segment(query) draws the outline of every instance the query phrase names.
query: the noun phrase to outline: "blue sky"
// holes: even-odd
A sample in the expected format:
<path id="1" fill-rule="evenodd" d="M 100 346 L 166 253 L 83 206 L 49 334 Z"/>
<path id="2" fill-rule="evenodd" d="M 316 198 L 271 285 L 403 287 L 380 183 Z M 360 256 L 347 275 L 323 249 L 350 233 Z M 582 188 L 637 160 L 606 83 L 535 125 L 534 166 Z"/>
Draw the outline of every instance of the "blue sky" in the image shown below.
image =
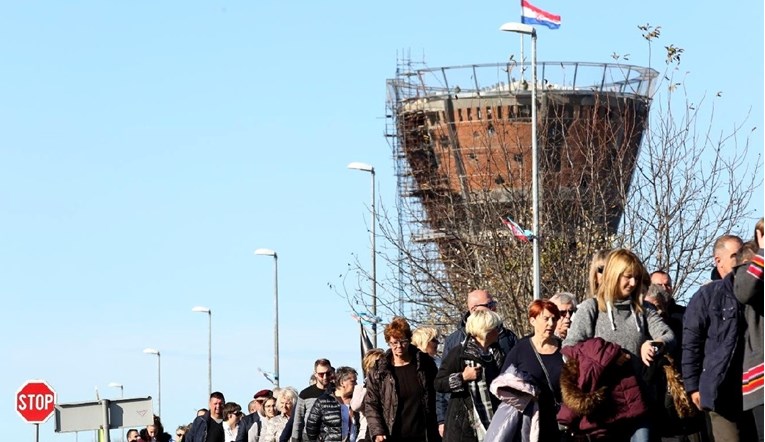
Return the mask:
<path id="1" fill-rule="evenodd" d="M 213 387 L 245 407 L 254 392 L 269 385 L 256 370 L 272 368 L 272 260 L 251 253 L 260 246 L 279 253 L 281 384 L 304 388 L 316 357 L 329 357 L 335 365 L 358 365 L 358 328 L 344 299 L 328 287 L 358 254 L 361 264 L 368 264 L 368 175 L 344 168 L 351 160 L 372 163 L 377 171 L 378 196 L 390 206 L 396 194 L 391 151 L 385 138 L 385 80 L 395 74 L 397 55 L 405 51 L 431 67 L 505 61 L 518 47 L 518 38 L 497 30 L 503 22 L 519 20 L 520 6 L 515 2 L 373 2 L 170 1 L 39 1 L 6 3 L 0 10 L 0 284 L 4 308 L 2 353 L 10 356 L 0 388 L 7 440 L 32 439 L 35 430 L 15 414 L 15 392 L 27 379 L 44 378 L 57 390 L 60 403 L 81 402 L 120 394 L 109 382 L 123 383 L 126 397 L 156 396 L 156 358 L 141 352 L 150 346 L 162 353 L 162 418 L 169 431 L 191 420 L 196 409 L 207 404 L 207 317 L 190 311 L 197 304 L 213 310 Z M 536 5 L 563 16 L 561 30 L 539 29 L 539 61 L 611 62 L 611 53 L 631 54 L 630 63 L 647 66 L 647 47 L 636 26 L 647 23 L 663 26 L 659 47 L 672 43 L 685 49 L 682 62 L 691 98 L 723 91 L 716 103 L 716 124 L 726 130 L 748 117 L 754 162 L 763 145 L 763 4 L 757 1 L 740 2 L 735 24 L 715 25 L 722 16 L 719 2 L 699 1 L 693 7 L 655 0 L 636 3 L 536 1 Z M 41 441 L 75 441 L 74 433 L 55 434 L 53 419 L 41 426 Z M 761 217 L 763 198 L 761 188 L 751 204 Z"/>

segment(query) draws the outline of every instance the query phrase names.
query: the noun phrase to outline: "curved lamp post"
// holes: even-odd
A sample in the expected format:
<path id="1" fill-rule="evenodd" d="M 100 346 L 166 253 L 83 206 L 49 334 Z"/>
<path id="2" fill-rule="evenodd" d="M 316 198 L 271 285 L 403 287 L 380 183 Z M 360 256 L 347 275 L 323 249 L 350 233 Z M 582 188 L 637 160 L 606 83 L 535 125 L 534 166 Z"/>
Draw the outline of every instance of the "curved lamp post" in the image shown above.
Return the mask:
<path id="1" fill-rule="evenodd" d="M 375 232 L 376 224 L 375 201 L 375 170 L 373 166 L 366 163 L 356 162 L 352 162 L 347 165 L 347 169 L 357 170 L 370 173 L 371 179 L 371 221 L 370 225 L 371 257 L 371 283 L 372 311 L 373 321 L 371 325 L 372 329 L 373 347 L 377 349 L 377 307 L 376 284 L 376 255 Z"/>
<path id="2" fill-rule="evenodd" d="M 208 397 L 212 392 L 212 376 L 211 347 L 211 309 L 206 307 L 200 306 L 196 306 L 192 308 L 192 312 L 207 313 L 208 315 Z"/>
<path id="3" fill-rule="evenodd" d="M 120 398 L 124 398 L 124 387 L 122 384 L 114 382 L 112 382 L 108 384 L 108 387 L 115 388 L 119 388 L 120 390 Z"/>
<path id="4" fill-rule="evenodd" d="M 160 355 L 160 351 L 156 349 L 152 348 L 145 348 L 142 352 L 146 354 L 157 355 L 157 370 L 158 375 L 157 384 L 158 392 L 157 397 L 158 411 L 157 415 L 161 416 L 161 370 Z"/>
<path id="5" fill-rule="evenodd" d="M 511 32 L 531 36 L 532 44 L 532 78 L 531 99 L 532 113 L 531 117 L 532 121 L 532 192 L 533 239 L 532 243 L 533 249 L 533 294 L 534 300 L 541 299 L 540 286 L 539 221 L 539 190 L 537 123 L 537 65 L 536 52 L 537 34 L 534 27 L 524 24 L 511 22 L 503 24 L 500 28 L 501 31 Z"/>
<path id="6" fill-rule="evenodd" d="M 274 260 L 274 333 L 273 331 L 274 339 L 274 378 L 275 386 L 279 388 L 279 320 L 278 297 L 278 257 L 276 252 L 273 249 L 259 248 L 254 251 L 254 255 L 267 256 L 271 256 Z"/>

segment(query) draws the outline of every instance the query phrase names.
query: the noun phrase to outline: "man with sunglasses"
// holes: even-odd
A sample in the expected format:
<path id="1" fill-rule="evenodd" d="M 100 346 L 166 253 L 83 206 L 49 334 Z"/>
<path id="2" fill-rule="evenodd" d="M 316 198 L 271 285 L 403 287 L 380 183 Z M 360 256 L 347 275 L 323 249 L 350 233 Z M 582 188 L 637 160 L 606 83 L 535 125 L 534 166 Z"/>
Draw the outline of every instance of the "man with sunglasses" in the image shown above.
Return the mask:
<path id="1" fill-rule="evenodd" d="M 332 383 L 334 379 L 334 370 L 329 360 L 321 358 L 315 361 L 312 378 L 316 382 L 300 392 L 293 417 L 291 442 L 305 442 L 309 440 L 306 432 L 305 425 L 308 414 L 312 408 L 317 398 L 322 395 L 325 391 Z"/>
<path id="2" fill-rule="evenodd" d="M 441 357 L 444 361 L 447 355 L 450 350 L 460 345 L 466 338 L 465 326 L 467 319 L 472 312 L 487 310 L 496 311 L 497 303 L 488 291 L 479 289 L 471 292 L 467 295 L 466 303 L 467 311 L 463 313 L 460 323 L 456 330 L 445 339 Z M 444 422 L 448 405 L 450 395 L 446 393 L 436 393 L 436 410 L 439 427 L 439 431 L 443 437 Z M 498 342 L 503 354 L 507 355 L 516 343 L 518 337 L 511 331 L 500 325 L 500 331 Z"/>
<path id="3" fill-rule="evenodd" d="M 576 298 L 573 294 L 566 292 L 559 292 L 550 298 L 550 301 L 554 303 L 558 308 L 561 315 L 556 326 L 555 335 L 563 341 L 566 337 L 569 329 L 571 325 L 573 316 L 577 309 L 577 303 Z"/>

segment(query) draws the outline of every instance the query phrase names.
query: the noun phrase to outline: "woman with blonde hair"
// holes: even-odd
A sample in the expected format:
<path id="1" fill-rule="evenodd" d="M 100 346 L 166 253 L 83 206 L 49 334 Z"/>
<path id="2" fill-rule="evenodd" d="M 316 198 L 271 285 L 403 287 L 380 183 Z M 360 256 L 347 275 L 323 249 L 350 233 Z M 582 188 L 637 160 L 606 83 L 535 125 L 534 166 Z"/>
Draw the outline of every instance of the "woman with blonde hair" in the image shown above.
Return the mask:
<path id="1" fill-rule="evenodd" d="M 466 320 L 465 330 L 467 337 L 460 345 L 449 351 L 440 368 L 435 380 L 436 390 L 442 393 L 450 393 L 444 424 L 443 441 L 483 441 L 494 414 L 499 404 L 499 399 L 490 392 L 489 387 L 494 379 L 499 375 L 506 356 L 498 342 L 502 321 L 498 314 L 490 310 L 473 311 Z"/>
<path id="2" fill-rule="evenodd" d="M 437 355 L 437 351 L 439 343 L 438 336 L 438 331 L 433 327 L 423 326 L 425 327 L 420 327 L 414 330 L 412 337 L 412 344 L 421 351 L 426 353 L 433 358 L 437 366 L 440 366 L 440 359 Z"/>
<path id="3" fill-rule="evenodd" d="M 292 412 L 297 404 L 298 397 L 298 393 L 296 389 L 292 387 L 281 388 L 276 397 L 276 408 L 279 414 L 261 424 L 262 428 L 260 435 L 260 442 L 275 442 L 279 440 L 287 424 L 292 416 Z"/>
<path id="4" fill-rule="evenodd" d="M 598 337 L 606 341 L 619 345 L 628 356 L 638 380 L 642 379 L 643 365 L 649 366 L 657 356 L 657 351 L 662 348 L 668 351 L 674 346 L 675 340 L 673 333 L 654 308 L 644 308 L 641 297 L 644 278 L 647 272 L 639 258 L 632 252 L 626 249 L 616 249 L 609 253 L 604 265 L 601 283 L 597 289 L 595 299 L 588 299 L 580 304 L 563 346 L 571 346 L 591 338 Z M 637 426 L 634 440 L 647 440 L 647 426 Z M 642 388 L 644 399 L 648 399 L 646 389 Z"/>
<path id="5" fill-rule="evenodd" d="M 366 378 L 377 360 L 384 355 L 385 351 L 379 348 L 367 350 L 362 359 L 362 371 L 365 378 L 365 382 L 355 387 L 350 404 L 352 410 L 359 413 L 359 426 L 357 442 L 365 442 L 370 440 L 367 435 L 367 421 L 364 412 L 364 400 L 367 392 L 366 383 Z"/>
<path id="6" fill-rule="evenodd" d="M 594 253 L 591 262 L 589 270 L 588 281 L 589 287 L 588 296 L 595 298 L 598 287 L 601 283 L 607 256 L 609 252 L 608 250 L 601 250 Z"/>

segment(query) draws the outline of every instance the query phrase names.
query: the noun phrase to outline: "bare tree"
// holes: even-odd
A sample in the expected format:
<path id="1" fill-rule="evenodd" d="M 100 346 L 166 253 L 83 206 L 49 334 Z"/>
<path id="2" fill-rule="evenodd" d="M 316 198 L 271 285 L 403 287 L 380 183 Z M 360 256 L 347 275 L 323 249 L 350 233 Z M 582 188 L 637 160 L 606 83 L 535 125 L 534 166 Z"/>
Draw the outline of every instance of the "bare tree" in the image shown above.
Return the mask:
<path id="1" fill-rule="evenodd" d="M 621 246 L 632 248 L 646 261 L 648 269 L 668 269 L 680 294 L 702 277 L 705 259 L 715 238 L 746 218 L 750 194 L 756 189 L 759 166 L 744 162 L 748 142 L 738 143 L 742 126 L 713 138 L 707 127 L 712 127 L 712 116 L 701 126 L 699 105 L 692 105 L 685 96 L 677 116 L 674 96 L 685 90 L 674 79 L 683 49 L 666 46 L 666 72 L 656 85 L 657 71 L 623 64 L 589 65 L 582 63 L 544 65 L 538 125 L 541 188 L 540 233 L 542 290 L 546 297 L 562 289 L 586 297 L 589 260 L 596 251 Z M 389 263 L 391 279 L 378 282 L 379 312 L 403 313 L 415 323 L 428 323 L 448 331 L 461 316 L 466 293 L 479 287 L 493 292 L 508 326 L 519 332 L 527 331 L 526 307 L 532 298 L 531 244 L 517 240 L 501 222 L 506 216 L 530 228 L 531 218 L 530 98 L 522 64 L 456 67 L 468 71 L 469 79 L 441 69 L 409 71 L 389 81 L 391 132 L 401 195 L 392 214 L 383 207 L 377 220 L 383 245 L 377 261 Z M 347 268 L 356 278 L 353 294 L 348 294 L 346 273 L 341 284 L 332 287 L 346 296 L 355 310 L 364 310 L 368 275 L 357 261 Z M 659 28 L 641 27 L 650 46 L 660 36 Z M 649 122 L 649 113 L 657 85 L 662 99 Z M 486 88 L 478 84 L 488 71 L 497 80 Z M 428 84 L 426 76 L 441 75 Z"/>
<path id="2" fill-rule="evenodd" d="M 679 69 L 683 50 L 671 45 L 666 47 L 665 70 L 662 76 L 663 100 L 654 104 L 654 114 L 642 145 L 633 186 L 625 195 L 626 205 L 620 240 L 631 247 L 641 256 L 649 270 L 665 270 L 671 275 L 675 286 L 675 296 L 682 300 L 690 295 L 689 291 L 708 278 L 711 267 L 712 245 L 721 234 L 747 232 L 753 213 L 748 207 L 752 196 L 761 184 L 761 157 L 755 162 L 751 161 L 749 135 L 755 128 L 748 128 L 745 122 L 735 124 L 729 131 L 717 129 L 714 101 L 721 98 L 722 92 L 695 102 L 687 95 L 684 74 Z M 660 35 L 660 28 L 645 25 L 640 28 L 650 47 Z"/>

